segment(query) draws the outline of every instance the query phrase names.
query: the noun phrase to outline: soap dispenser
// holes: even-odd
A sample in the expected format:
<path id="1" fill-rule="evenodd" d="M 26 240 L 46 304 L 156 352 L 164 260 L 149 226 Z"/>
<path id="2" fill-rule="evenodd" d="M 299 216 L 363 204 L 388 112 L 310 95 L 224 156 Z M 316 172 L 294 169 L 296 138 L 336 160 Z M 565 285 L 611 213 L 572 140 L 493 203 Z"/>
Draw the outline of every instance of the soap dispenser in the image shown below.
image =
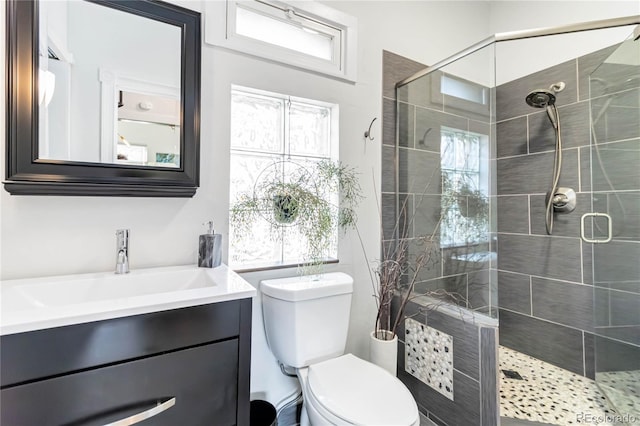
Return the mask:
<path id="1" fill-rule="evenodd" d="M 209 221 L 203 224 L 207 227 L 207 232 L 204 234 L 199 236 L 199 247 L 198 266 L 200 267 L 213 268 L 220 266 L 222 258 L 222 234 L 215 234 L 213 221 Z"/>

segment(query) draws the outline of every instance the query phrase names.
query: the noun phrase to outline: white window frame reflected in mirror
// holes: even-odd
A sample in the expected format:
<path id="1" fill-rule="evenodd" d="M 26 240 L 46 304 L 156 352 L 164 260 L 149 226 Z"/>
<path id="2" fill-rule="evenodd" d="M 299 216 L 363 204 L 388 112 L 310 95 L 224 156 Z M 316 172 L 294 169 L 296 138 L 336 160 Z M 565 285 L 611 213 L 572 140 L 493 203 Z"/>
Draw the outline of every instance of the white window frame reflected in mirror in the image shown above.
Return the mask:
<path id="1" fill-rule="evenodd" d="M 120 139 L 118 135 L 118 110 L 119 92 L 123 91 L 167 97 L 180 101 L 180 88 L 171 86 L 144 81 L 119 74 L 115 71 L 104 69 L 100 69 L 99 77 L 101 85 L 101 98 L 100 161 L 104 163 L 118 163 L 117 154 L 117 144 Z"/>
<path id="2" fill-rule="evenodd" d="M 70 79 L 74 60 L 73 55 L 64 47 L 65 45 L 54 32 L 49 31 L 48 18 L 52 4 L 47 2 L 40 2 L 39 7 L 40 18 L 38 22 L 40 34 L 45 35 L 39 38 L 39 126 L 40 132 L 38 144 L 38 158 L 43 159 L 71 160 L 71 142 L 69 135 L 71 125 L 70 120 Z M 50 104 L 53 99 L 54 92 L 58 92 L 54 104 L 65 105 L 61 108 L 57 108 L 58 114 L 53 120 L 51 116 Z M 51 125 L 56 127 L 58 138 L 54 147 L 52 147 Z M 54 53 L 56 59 L 51 59 L 50 51 Z"/>

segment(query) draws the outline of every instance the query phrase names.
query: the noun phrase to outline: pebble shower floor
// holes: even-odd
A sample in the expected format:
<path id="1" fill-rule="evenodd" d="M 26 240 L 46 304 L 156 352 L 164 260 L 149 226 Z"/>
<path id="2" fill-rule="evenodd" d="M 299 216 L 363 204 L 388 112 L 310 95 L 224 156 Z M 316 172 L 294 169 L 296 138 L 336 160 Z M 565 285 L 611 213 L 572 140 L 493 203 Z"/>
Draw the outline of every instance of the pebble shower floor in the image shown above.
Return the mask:
<path id="1" fill-rule="evenodd" d="M 554 425 L 588 424 L 581 415 L 589 415 L 603 418 L 625 413 L 618 413 L 611 408 L 606 397 L 601 391 L 595 381 L 573 373 L 511 349 L 501 346 L 499 354 L 500 358 L 500 412 L 501 416 Z M 638 401 L 632 391 L 626 401 L 616 401 L 620 410 L 630 413 L 638 413 Z M 506 377 L 502 370 L 516 371 L 522 376 L 522 380 Z"/>

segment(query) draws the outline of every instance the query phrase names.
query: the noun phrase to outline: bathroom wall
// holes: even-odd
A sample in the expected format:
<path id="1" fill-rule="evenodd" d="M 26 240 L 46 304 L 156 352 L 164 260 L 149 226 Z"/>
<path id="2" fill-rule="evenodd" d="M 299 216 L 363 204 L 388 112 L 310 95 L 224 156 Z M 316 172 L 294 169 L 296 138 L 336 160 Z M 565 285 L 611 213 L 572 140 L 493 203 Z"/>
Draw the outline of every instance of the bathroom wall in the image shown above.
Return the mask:
<path id="1" fill-rule="evenodd" d="M 438 425 L 495 425 L 499 416 L 497 380 L 497 321 L 456 306 L 436 309 L 433 299 L 420 297 L 411 301 L 405 310 L 408 326 L 403 323 L 398 331 L 398 377 L 407 385 L 417 402 L 421 412 Z M 383 236 L 388 239 L 383 244 L 392 244 L 392 239 L 398 235 L 396 227 L 396 195 L 400 201 L 398 208 L 407 207 L 408 214 L 400 219 L 400 236 L 411 238 L 422 235 L 429 235 L 436 229 L 441 207 L 440 126 L 468 129 L 489 133 L 489 123 L 464 118 L 460 111 L 454 114 L 425 107 L 426 100 L 431 99 L 431 78 L 421 80 L 420 90 L 406 87 L 396 95 L 403 101 L 396 106 L 395 83 L 424 68 L 423 64 L 388 51 L 383 51 L 383 93 L 382 200 Z M 469 266 L 463 261 L 454 261 L 456 249 L 440 249 L 439 244 L 430 265 L 424 270 L 416 287 L 417 293 L 440 289 L 463 294 L 464 300 L 460 302 L 464 307 L 490 305 L 489 278 L 490 260 Z M 488 252 L 489 247 L 485 244 L 464 248 L 467 255 L 476 251 Z M 398 117 L 399 129 L 396 129 L 396 108 L 402 109 Z M 433 136 L 423 136 L 428 128 L 434 129 Z M 395 146 L 397 130 L 399 135 L 399 147 Z M 396 194 L 396 176 L 400 193 Z M 421 137 L 425 139 L 421 144 L 415 143 Z M 396 174 L 396 164 L 400 167 Z M 439 73 L 432 78 L 439 78 Z"/>
<path id="2" fill-rule="evenodd" d="M 624 97 L 612 98 L 606 127 L 597 127 L 597 142 L 601 144 L 602 160 L 590 145 L 590 107 L 595 118 L 602 109 L 602 87 L 589 87 L 589 75 L 615 50 L 613 46 L 560 64 L 498 86 L 497 91 L 498 286 L 500 313 L 500 343 L 592 379 L 597 371 L 639 369 L 640 349 L 624 343 L 639 344 L 640 296 L 637 281 L 640 271 L 637 267 L 640 251 L 635 226 L 640 209 L 639 138 L 637 93 L 631 93 L 631 104 L 619 104 Z M 524 98 L 532 89 L 545 88 L 556 81 L 565 81 L 566 89 L 557 95 L 564 149 L 560 186 L 573 188 L 577 194 L 577 209 L 569 214 L 556 214 L 552 237 L 545 230 L 545 194 L 551 182 L 555 136 L 544 110 L 537 110 L 526 105 Z M 590 211 L 609 212 L 614 218 L 614 242 L 595 246 L 580 239 L 580 217 Z M 624 271 L 632 281 L 617 283 L 613 275 Z M 607 171 L 615 189 L 609 187 L 603 177 L 601 167 Z M 621 213 L 618 200 L 623 204 L 626 213 Z M 624 220 L 630 225 L 623 229 Z"/>
<path id="3" fill-rule="evenodd" d="M 575 23 L 636 15 L 640 15 L 640 4 L 635 0 L 589 1 L 556 0 L 552 1 L 490 1 L 490 33 L 498 33 L 568 25 Z M 503 59 L 497 68 L 496 79 L 498 85 L 546 68 L 609 46 L 629 35 L 629 28 L 615 28 L 604 31 L 574 33 L 555 38 L 551 45 L 546 38 L 536 38 L 523 41 L 500 43 L 498 57 Z M 542 52 L 533 58 L 531 52 L 536 51 Z"/>
<path id="4" fill-rule="evenodd" d="M 169 199 L 102 197 L 18 197 L 0 189 L 0 279 L 6 279 L 112 270 L 115 262 L 115 229 L 131 228 L 131 269 L 170 265 L 195 264 L 197 254 L 197 237 L 204 231 L 203 222 L 214 218 L 218 230 L 226 236 L 228 228 L 230 86 L 236 84 L 340 104 L 340 159 L 360 171 L 365 200 L 359 210 L 359 228 L 369 259 L 374 259 L 379 251 L 379 222 L 374 194 L 380 187 L 380 174 L 382 49 L 392 49 L 430 63 L 487 36 L 486 26 L 476 22 L 488 22 L 488 6 L 482 2 L 417 2 L 411 1 L 377 2 L 327 1 L 327 5 L 358 17 L 359 26 L 358 73 L 357 84 L 352 84 L 203 44 L 202 57 L 201 187 L 191 199 Z M 341 238 L 339 246 L 340 263 L 327 269 L 344 271 L 354 276 L 355 286 L 347 351 L 368 358 L 368 335 L 373 326 L 375 310 L 368 273 L 369 265 L 355 233 L 351 231 Z M 291 390 L 293 380 L 283 377 L 268 349 L 263 333 L 259 297 L 254 302 L 254 316 L 252 392 L 264 392 L 270 401 L 277 402 Z M 262 279 L 296 275 L 297 271 L 291 268 L 243 275 L 254 286 Z M 178 1 L 179 5 L 204 12 L 204 1 Z M 364 140 L 363 134 L 374 117 L 378 117 L 372 128 L 373 142 Z M 5 129 L 5 101 L 0 104 L 0 129 Z M 0 150 L 0 175 L 5 176 L 5 148 Z M 426 50 L 422 40 L 438 38 L 439 42 Z M 0 33 L 0 55 L 4 56 L 5 36 Z M 5 21 L 5 8 L 0 6 L 0 23 Z M 0 68 L 0 78 L 5 79 L 5 67 Z M 1 84 L 0 90 L 5 100 L 5 86 Z M 406 37 L 409 32 L 415 39 Z"/>

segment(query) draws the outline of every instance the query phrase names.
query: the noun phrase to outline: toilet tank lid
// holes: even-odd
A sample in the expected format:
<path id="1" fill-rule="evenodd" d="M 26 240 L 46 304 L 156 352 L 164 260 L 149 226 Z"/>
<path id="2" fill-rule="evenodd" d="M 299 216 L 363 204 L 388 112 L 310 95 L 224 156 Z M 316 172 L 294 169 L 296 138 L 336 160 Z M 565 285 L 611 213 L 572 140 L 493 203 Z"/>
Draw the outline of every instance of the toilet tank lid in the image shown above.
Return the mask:
<path id="1" fill-rule="evenodd" d="M 345 273 L 339 272 L 316 275 L 310 275 L 260 281 L 260 289 L 262 293 L 277 299 L 288 301 L 299 301 L 352 293 L 353 289 L 353 278 Z"/>

